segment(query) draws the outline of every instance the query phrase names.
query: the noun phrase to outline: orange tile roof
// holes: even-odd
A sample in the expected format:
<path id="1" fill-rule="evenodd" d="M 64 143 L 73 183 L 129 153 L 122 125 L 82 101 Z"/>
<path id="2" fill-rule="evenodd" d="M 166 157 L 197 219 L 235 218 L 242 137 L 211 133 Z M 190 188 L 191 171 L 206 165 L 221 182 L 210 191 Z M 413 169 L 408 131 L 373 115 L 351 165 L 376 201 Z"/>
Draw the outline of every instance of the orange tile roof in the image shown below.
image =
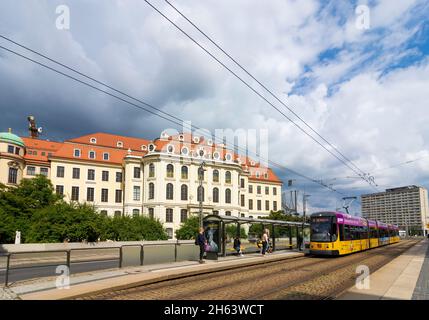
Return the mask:
<path id="1" fill-rule="evenodd" d="M 59 150 L 64 143 L 50 141 L 31 138 L 26 137 L 22 137 L 22 141 L 23 140 L 26 147 L 26 153 L 24 159 L 28 161 L 37 161 L 48 162 L 48 154 L 50 153 L 52 154 Z M 33 150 L 37 152 L 37 155 L 33 154 Z"/>
<path id="2" fill-rule="evenodd" d="M 88 145 L 78 144 L 69 142 L 64 144 L 53 156 L 53 158 L 71 159 L 75 161 L 87 161 L 98 162 L 108 164 L 122 164 L 124 157 L 128 155 L 141 156 L 145 155 L 145 152 L 132 151 L 128 154 L 128 150 L 120 149 L 115 149 L 97 146 L 98 145 Z M 74 157 L 74 150 L 78 148 L 81 152 L 81 157 Z M 89 152 L 94 150 L 95 154 L 95 159 L 89 158 Z M 103 160 L 103 153 L 107 153 L 105 152 L 109 153 L 109 160 Z"/>
<path id="3" fill-rule="evenodd" d="M 67 140 L 68 142 L 72 142 L 91 145 L 92 146 L 101 146 L 105 147 L 118 148 L 117 143 L 122 141 L 123 145 L 122 149 L 127 150 L 129 149 L 138 151 L 142 151 L 142 146 L 145 145 L 147 146 L 151 141 L 149 140 L 139 138 L 129 137 L 104 133 L 94 133 L 91 134 Z M 96 138 L 96 143 L 91 143 L 90 140 L 92 138 Z"/>

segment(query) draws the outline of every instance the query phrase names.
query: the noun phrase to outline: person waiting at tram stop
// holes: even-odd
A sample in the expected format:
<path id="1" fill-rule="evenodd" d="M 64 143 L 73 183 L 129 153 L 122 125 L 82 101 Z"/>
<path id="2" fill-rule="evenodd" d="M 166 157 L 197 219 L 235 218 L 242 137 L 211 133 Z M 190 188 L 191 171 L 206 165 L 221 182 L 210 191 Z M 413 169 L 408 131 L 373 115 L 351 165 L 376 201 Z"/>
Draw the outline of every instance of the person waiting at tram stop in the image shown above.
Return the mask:
<path id="1" fill-rule="evenodd" d="M 233 247 L 237 252 L 237 255 L 242 256 L 243 256 L 243 254 L 241 248 L 241 242 L 239 236 L 236 236 L 234 240 Z"/>
<path id="2" fill-rule="evenodd" d="M 268 234 L 267 229 L 264 229 L 262 236 L 262 252 L 261 250 L 262 256 L 266 257 L 265 256 L 265 254 L 268 248 Z"/>
<path id="3" fill-rule="evenodd" d="M 198 236 L 197 237 L 196 242 L 198 245 L 200 250 L 199 255 L 199 263 L 205 263 L 205 261 L 203 259 L 204 254 L 206 245 L 207 245 L 207 240 L 204 234 L 204 228 L 200 227 L 199 230 Z"/>

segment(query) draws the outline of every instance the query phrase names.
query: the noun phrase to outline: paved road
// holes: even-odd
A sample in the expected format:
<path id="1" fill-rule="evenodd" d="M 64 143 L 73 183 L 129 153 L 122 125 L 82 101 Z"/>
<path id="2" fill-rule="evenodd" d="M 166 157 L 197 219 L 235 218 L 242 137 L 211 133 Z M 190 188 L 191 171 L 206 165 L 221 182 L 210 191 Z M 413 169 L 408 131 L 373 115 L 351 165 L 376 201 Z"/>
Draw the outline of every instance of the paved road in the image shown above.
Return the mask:
<path id="1" fill-rule="evenodd" d="M 57 265 L 43 266 L 27 267 L 12 269 L 9 274 L 9 284 L 16 281 L 26 280 L 34 278 L 52 276 L 58 275 L 55 273 Z M 114 259 L 110 260 L 89 262 L 75 262 L 71 264 L 71 274 L 106 269 L 117 268 L 119 263 L 118 259 Z M 3 284 L 5 280 L 5 269 L 0 269 L 0 283 Z"/>

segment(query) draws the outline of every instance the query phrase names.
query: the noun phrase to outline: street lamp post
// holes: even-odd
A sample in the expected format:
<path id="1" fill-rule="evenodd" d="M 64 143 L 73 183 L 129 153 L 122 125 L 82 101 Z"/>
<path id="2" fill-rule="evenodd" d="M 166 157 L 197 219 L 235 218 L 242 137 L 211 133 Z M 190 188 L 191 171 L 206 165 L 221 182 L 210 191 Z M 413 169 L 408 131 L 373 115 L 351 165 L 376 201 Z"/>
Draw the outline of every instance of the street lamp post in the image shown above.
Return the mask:
<path id="1" fill-rule="evenodd" d="M 199 167 L 199 173 L 198 171 L 199 181 L 199 188 L 198 192 L 199 200 L 199 223 L 200 227 L 203 227 L 203 194 L 202 190 L 203 176 L 205 169 L 204 170 L 205 162 L 202 162 Z"/>
<path id="2" fill-rule="evenodd" d="M 304 192 L 303 197 L 303 215 L 302 232 L 302 242 L 303 250 L 305 250 L 304 233 L 304 228 L 306 213 L 306 199 L 312 195 L 306 194 Z"/>

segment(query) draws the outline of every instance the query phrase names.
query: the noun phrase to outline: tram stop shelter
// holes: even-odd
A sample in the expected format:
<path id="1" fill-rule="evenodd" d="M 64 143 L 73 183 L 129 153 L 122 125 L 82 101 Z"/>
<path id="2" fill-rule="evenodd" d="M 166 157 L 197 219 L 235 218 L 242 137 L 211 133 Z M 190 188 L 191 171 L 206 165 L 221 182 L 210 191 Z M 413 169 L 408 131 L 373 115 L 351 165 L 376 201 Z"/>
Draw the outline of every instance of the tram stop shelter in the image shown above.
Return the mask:
<path id="1" fill-rule="evenodd" d="M 306 244 L 309 245 L 310 225 L 307 223 L 279 220 L 259 219 L 232 216 L 216 215 L 208 215 L 203 218 L 203 225 L 210 249 L 207 253 L 207 259 L 217 259 L 218 256 L 226 256 L 229 251 L 234 251 L 232 247 L 228 248 L 228 244 L 232 241 L 228 237 L 226 230 L 229 225 L 235 226 L 235 235 L 240 237 L 241 227 L 245 225 L 260 225 L 257 228 L 261 233 L 263 229 L 269 229 L 271 244 L 273 250 L 294 249 L 305 250 Z M 256 242 L 262 234 L 254 235 L 252 238 L 249 233 L 246 243 L 247 247 L 244 252 L 259 252 Z"/>

